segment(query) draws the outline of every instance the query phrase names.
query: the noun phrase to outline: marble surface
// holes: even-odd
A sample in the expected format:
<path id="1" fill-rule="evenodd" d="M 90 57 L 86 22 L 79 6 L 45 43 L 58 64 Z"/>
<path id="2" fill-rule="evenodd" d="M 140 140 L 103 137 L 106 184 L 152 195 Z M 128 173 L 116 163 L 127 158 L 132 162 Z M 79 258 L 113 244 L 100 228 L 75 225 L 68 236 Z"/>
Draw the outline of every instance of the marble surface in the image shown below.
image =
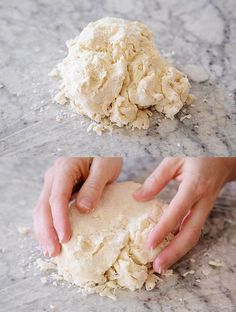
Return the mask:
<path id="1" fill-rule="evenodd" d="M 42 157 L 3 158 L 0 165 L 0 237 L 0 312 L 17 312 L 67 311 L 74 312 L 79 311 L 84 312 L 105 311 L 122 312 L 129 311 L 142 312 L 151 311 L 174 312 L 195 311 L 233 312 L 236 308 L 236 261 L 235 257 L 236 251 L 236 200 L 235 196 L 236 184 L 232 182 L 223 190 L 217 201 L 215 208 L 209 218 L 204 231 L 204 235 L 197 246 L 174 267 L 174 275 L 167 278 L 158 285 L 156 289 L 150 292 L 142 291 L 133 293 L 124 291 L 119 293 L 118 299 L 115 303 L 111 299 L 92 295 L 85 297 L 77 293 L 77 289 L 59 286 L 54 286 L 50 283 L 42 284 L 40 279 L 45 275 L 34 269 L 33 263 L 40 254 L 32 233 L 27 236 L 20 235 L 17 229 L 21 226 L 28 226 L 32 228 L 32 209 L 36 202 L 41 185 L 43 173 L 51 162 L 52 158 Z M 157 165 L 158 159 L 149 158 L 125 159 L 121 180 L 132 179 L 136 181 L 142 181 L 147 174 Z M 169 201 L 176 188 L 172 185 L 162 193 L 162 198 Z M 213 268 L 208 265 L 209 260 L 218 259 L 224 263 L 223 267 Z M 181 275 L 190 270 L 194 270 L 195 274 L 184 277 Z M 140 166 L 137 173 L 137 162 Z"/>
<path id="2" fill-rule="evenodd" d="M 236 149 L 236 58 L 235 54 L 236 42 L 236 2 L 232 0 L 223 1 L 219 0 L 173 0 L 169 1 L 159 0 L 120 0 L 108 1 L 96 0 L 78 1 L 57 0 L 53 1 L 43 0 L 0 0 L 0 121 L 0 155 L 37 155 L 43 153 L 49 156 L 78 154 L 83 155 L 93 154 L 134 155 L 144 156 L 151 155 L 161 156 L 182 154 L 189 155 L 235 155 Z M 163 120 L 159 126 L 159 116 L 155 115 L 152 121 L 152 126 L 149 130 L 129 132 L 122 129 L 115 130 L 112 136 L 106 133 L 101 138 L 94 133 L 87 133 L 88 119 L 78 116 L 71 118 L 67 108 L 63 110 L 59 105 L 53 104 L 51 99 L 55 84 L 47 75 L 54 65 L 66 55 L 65 40 L 76 36 L 88 22 L 106 16 L 116 16 L 144 21 L 155 34 L 155 41 L 161 52 L 179 68 L 183 70 L 194 64 L 206 73 L 207 81 L 199 83 L 192 82 L 192 92 L 196 97 L 195 106 L 188 109 L 192 117 L 181 122 L 180 118 L 187 113 L 180 113 L 176 120 Z M 59 124 L 55 117 L 63 115 L 63 120 Z"/>

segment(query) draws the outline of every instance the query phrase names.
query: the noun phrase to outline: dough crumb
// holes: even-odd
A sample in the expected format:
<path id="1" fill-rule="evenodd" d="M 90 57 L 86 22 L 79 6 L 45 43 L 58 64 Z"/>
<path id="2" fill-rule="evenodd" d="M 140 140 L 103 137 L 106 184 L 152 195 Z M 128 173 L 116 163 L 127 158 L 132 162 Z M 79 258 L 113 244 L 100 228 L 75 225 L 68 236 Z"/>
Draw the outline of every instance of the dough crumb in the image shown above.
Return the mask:
<path id="1" fill-rule="evenodd" d="M 133 182 L 124 182 L 122 183 L 116 183 L 106 186 L 101 199 L 96 209 L 90 215 L 79 213 L 73 203 L 70 209 L 70 222 L 72 226 L 72 236 L 69 242 L 62 244 L 62 249 L 61 254 L 50 260 L 57 265 L 57 272 L 59 276 L 63 276 L 64 280 L 79 287 L 80 293 L 97 293 L 102 296 L 106 296 L 112 299 L 116 298 L 115 293 L 116 289 L 122 288 L 134 291 L 144 287 L 149 291 L 155 288 L 156 284 L 162 280 L 159 276 L 155 274 L 152 268 L 152 263 L 156 256 L 170 241 L 173 237 L 172 234 L 153 250 L 148 250 L 145 245 L 148 234 L 158 221 L 167 205 L 156 199 L 143 203 L 135 201 L 132 195 L 141 185 Z M 174 272 L 172 270 L 168 270 L 169 274 Z"/>
<path id="2" fill-rule="evenodd" d="M 56 265 L 53 262 L 49 261 L 45 261 L 39 258 L 39 259 L 36 260 L 36 265 L 39 269 L 41 272 L 45 272 L 54 270 L 56 269 Z"/>
<path id="3" fill-rule="evenodd" d="M 168 277 L 175 275 L 174 274 L 173 270 L 171 269 L 168 270 L 162 274 L 163 276 Z"/>
<path id="4" fill-rule="evenodd" d="M 64 118 L 62 116 L 58 115 L 56 117 L 56 121 L 60 123 L 62 122 Z"/>
<path id="5" fill-rule="evenodd" d="M 69 54 L 48 74 L 53 78 L 59 80 L 59 91 L 54 97 L 54 101 L 63 105 L 69 102 L 74 112 L 88 117 L 97 124 L 89 127 L 88 131 L 92 130 L 100 135 L 107 130 L 111 131 L 114 126 L 127 128 L 132 130 L 137 129 L 148 129 L 150 125 L 150 118 L 153 110 L 162 113 L 168 118 L 173 119 L 183 106 L 191 104 L 195 98 L 190 94 L 190 84 L 186 75 L 178 70 L 165 59 L 155 47 L 152 33 L 147 26 L 140 22 L 111 17 L 106 17 L 94 22 L 89 23 L 78 36 L 66 42 Z M 198 77 L 202 78 L 203 74 L 198 69 Z"/>
<path id="6" fill-rule="evenodd" d="M 31 232 L 31 228 L 29 227 L 21 226 L 20 225 L 17 229 L 20 234 L 24 236 L 29 234 Z"/>
<path id="7" fill-rule="evenodd" d="M 190 274 L 193 275 L 191 274 L 195 274 L 195 271 L 194 270 L 191 270 L 187 271 L 181 275 L 184 277 L 185 277 Z"/>
<path id="8" fill-rule="evenodd" d="M 192 115 L 191 117 L 191 114 L 187 114 L 189 115 L 182 116 L 180 119 L 181 123 L 182 122 L 186 119 L 191 119 Z"/>
<path id="9" fill-rule="evenodd" d="M 88 132 L 93 131 L 97 133 L 100 137 L 102 135 L 103 131 L 107 130 L 107 132 L 108 130 L 111 134 L 113 130 L 113 128 L 111 124 L 104 123 L 98 124 L 94 122 L 93 122 L 88 126 L 87 131 Z"/>
<path id="10" fill-rule="evenodd" d="M 220 267 L 224 266 L 224 263 L 217 259 L 215 260 L 211 260 L 207 263 L 211 266 L 216 267 Z"/>
<path id="11" fill-rule="evenodd" d="M 63 276 L 59 275 L 55 273 L 52 273 L 50 276 L 52 279 L 58 281 L 63 280 Z"/>

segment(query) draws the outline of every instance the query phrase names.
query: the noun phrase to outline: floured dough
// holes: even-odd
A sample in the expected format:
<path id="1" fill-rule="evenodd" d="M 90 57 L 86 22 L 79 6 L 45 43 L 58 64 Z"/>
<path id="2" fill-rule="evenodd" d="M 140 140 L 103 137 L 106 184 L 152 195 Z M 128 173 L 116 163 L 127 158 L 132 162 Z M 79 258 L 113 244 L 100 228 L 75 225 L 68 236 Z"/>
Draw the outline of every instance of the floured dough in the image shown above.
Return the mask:
<path id="1" fill-rule="evenodd" d="M 153 274 L 152 266 L 152 262 L 157 254 L 167 245 L 171 237 L 167 238 L 155 249 L 150 251 L 145 246 L 146 239 L 149 232 L 158 221 L 165 207 L 164 204 L 155 199 L 148 202 L 141 203 L 134 200 L 132 194 L 140 185 L 133 182 L 125 182 L 121 183 L 115 183 L 107 186 L 104 191 L 101 199 L 95 211 L 89 214 L 85 214 L 79 213 L 75 207 L 71 206 L 70 219 L 73 234 L 69 242 L 62 245 L 62 252 L 53 260 L 57 265 L 58 274 L 63 276 L 65 280 L 81 287 L 86 292 L 92 293 L 94 292 L 112 297 L 115 289 L 120 288 L 126 288 L 133 291 L 141 288 L 144 284 L 147 290 L 153 289 L 158 279 L 157 275 Z"/>
<path id="2" fill-rule="evenodd" d="M 64 104 L 69 101 L 75 111 L 95 121 L 91 127 L 100 134 L 105 129 L 111 129 L 114 125 L 121 127 L 144 129 L 149 128 L 149 120 L 153 110 L 164 113 L 169 118 L 173 118 L 185 104 L 190 104 L 193 98 L 189 93 L 190 84 L 186 76 L 171 65 L 155 49 L 151 31 L 143 24 L 136 21 L 129 21 L 117 18 L 106 17 L 95 22 L 89 23 L 78 36 L 71 40 L 67 41 L 68 53 L 67 57 L 51 71 L 51 76 L 60 80 L 59 91 L 53 100 L 59 103 Z"/>

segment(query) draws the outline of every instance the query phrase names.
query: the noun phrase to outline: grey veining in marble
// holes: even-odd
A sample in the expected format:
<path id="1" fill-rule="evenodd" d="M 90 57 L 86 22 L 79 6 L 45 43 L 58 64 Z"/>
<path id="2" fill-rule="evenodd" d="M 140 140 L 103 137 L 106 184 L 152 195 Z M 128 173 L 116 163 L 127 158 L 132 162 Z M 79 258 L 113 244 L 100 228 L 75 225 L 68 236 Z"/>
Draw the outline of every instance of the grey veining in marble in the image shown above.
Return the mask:
<path id="1" fill-rule="evenodd" d="M 220 155 L 236 155 L 236 70 L 236 2 L 232 0 L 223 1 L 219 0 L 173 0 L 169 1 L 159 0 L 123 0 L 107 1 L 97 0 L 77 1 L 57 0 L 53 1 L 45 0 L 0 0 L 0 148 L 1 155 L 37 155 L 41 153 L 52 155 L 90 154 L 151 155 L 161 156 L 181 154 L 198 156 L 203 154 Z M 183 69 L 188 65 L 197 65 L 204 69 L 209 77 L 207 81 L 200 83 L 192 82 L 192 91 L 196 97 L 195 106 L 189 108 L 188 112 L 192 115 L 192 119 L 179 120 L 185 114 L 181 112 L 176 120 L 164 120 L 159 126 L 155 114 L 150 130 L 130 132 L 123 129 L 116 129 L 113 135 L 105 134 L 101 137 L 85 131 L 90 121 L 83 117 L 65 118 L 60 124 L 55 120 L 61 110 L 60 105 L 52 104 L 51 92 L 56 85 L 47 75 L 54 65 L 66 55 L 65 40 L 76 36 L 88 22 L 105 16 L 115 16 L 140 20 L 147 24 L 154 33 L 156 43 L 161 52 L 171 60 L 178 68 Z"/>
<path id="2" fill-rule="evenodd" d="M 62 312 L 66 311 L 75 312 L 87 312 L 104 311 L 123 312 L 127 311 L 134 312 L 160 311 L 164 312 L 171 311 L 179 312 L 192 311 L 233 312 L 236 308 L 236 261 L 235 257 L 236 251 L 236 202 L 235 193 L 236 187 L 235 183 L 231 183 L 223 190 L 209 219 L 205 228 L 205 234 L 195 248 L 179 262 L 175 266 L 174 275 L 159 283 L 156 289 L 151 292 L 142 291 L 133 293 L 124 291 L 119 294 L 118 300 L 114 302 L 110 299 L 93 295 L 85 297 L 77 293 L 76 288 L 68 288 L 60 286 L 55 287 L 50 283 L 43 285 L 40 279 L 43 275 L 34 269 L 33 262 L 40 255 L 32 233 L 27 237 L 21 236 L 16 229 L 20 226 L 32 226 L 32 209 L 37 199 L 41 186 L 43 173 L 53 160 L 42 156 L 33 158 L 29 157 L 16 159 L 2 158 L 0 166 L 0 252 L 0 312 L 34 312 L 51 311 Z M 140 181 L 157 166 L 158 160 L 150 157 L 145 158 L 133 159 L 125 159 L 121 180 L 132 179 Z M 161 196 L 168 201 L 175 192 L 175 188 L 172 184 Z M 224 263 L 224 267 L 214 268 L 209 266 L 208 262 L 213 259 L 219 259 Z M 181 274 L 190 270 L 195 270 L 195 275 L 190 274 L 184 278 Z"/>

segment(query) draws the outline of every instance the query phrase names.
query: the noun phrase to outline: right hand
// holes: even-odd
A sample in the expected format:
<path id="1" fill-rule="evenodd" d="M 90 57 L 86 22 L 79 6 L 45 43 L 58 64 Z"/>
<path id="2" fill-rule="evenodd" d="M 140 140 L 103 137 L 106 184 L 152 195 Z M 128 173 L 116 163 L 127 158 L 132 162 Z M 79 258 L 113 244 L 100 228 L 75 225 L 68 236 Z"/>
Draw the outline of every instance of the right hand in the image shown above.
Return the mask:
<path id="1" fill-rule="evenodd" d="M 153 263 L 154 270 L 159 273 L 163 273 L 195 246 L 200 237 L 202 228 L 208 215 L 212 209 L 216 198 L 223 185 L 227 182 L 236 179 L 236 158 L 230 157 L 229 158 L 207 157 L 191 158 L 186 157 L 165 158 L 152 174 L 147 178 L 141 188 L 135 192 L 134 196 L 137 201 L 146 201 L 151 199 L 159 193 L 172 179 L 181 183 L 176 194 L 163 214 L 160 220 L 149 234 L 147 242 L 147 247 L 153 249 L 157 246 L 167 237 L 170 232 L 175 233 L 175 236 L 168 246 L 159 253 Z"/>
<path id="2" fill-rule="evenodd" d="M 45 256 L 55 257 L 60 253 L 61 245 L 69 240 L 71 236 L 71 229 L 69 221 L 69 213 L 68 204 L 71 198 L 73 188 L 78 182 L 83 183 L 77 195 L 76 202 L 77 208 L 82 212 L 87 213 L 93 210 L 96 206 L 100 198 L 106 184 L 112 182 L 119 176 L 122 164 L 122 158 L 101 158 L 97 157 L 93 158 L 87 157 L 83 158 L 79 157 L 67 157 L 60 158 L 55 161 L 53 166 L 49 168 L 45 174 L 43 187 L 36 206 L 34 210 L 34 229 L 38 240 Z"/>

